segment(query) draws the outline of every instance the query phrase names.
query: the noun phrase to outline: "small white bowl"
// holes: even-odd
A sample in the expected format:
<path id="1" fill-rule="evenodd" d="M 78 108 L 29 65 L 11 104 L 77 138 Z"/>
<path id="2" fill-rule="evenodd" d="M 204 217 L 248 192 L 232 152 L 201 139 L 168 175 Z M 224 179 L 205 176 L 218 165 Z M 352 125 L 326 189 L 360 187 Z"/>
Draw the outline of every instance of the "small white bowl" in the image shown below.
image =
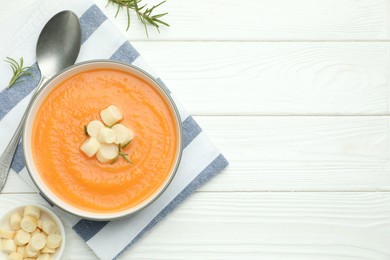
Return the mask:
<path id="1" fill-rule="evenodd" d="M 36 204 L 25 204 L 27 205 L 23 205 L 13 208 L 1 217 L 0 222 L 0 229 L 12 230 L 10 225 L 9 220 L 10 215 L 16 212 L 19 212 L 23 217 L 23 212 L 25 207 L 29 205 L 31 205 L 35 206 L 39 208 L 41 212 L 41 216 L 40 219 L 43 219 L 48 218 L 52 220 L 57 225 L 59 234 L 61 235 L 62 239 L 62 241 L 60 247 L 55 250 L 57 251 L 53 254 L 51 254 L 51 256 L 53 260 L 57 260 L 61 259 L 65 246 L 65 230 L 63 225 L 61 221 L 55 213 L 48 208 L 42 205 Z M 0 260 L 7 259 L 8 259 L 8 254 L 5 253 L 0 251 Z"/>

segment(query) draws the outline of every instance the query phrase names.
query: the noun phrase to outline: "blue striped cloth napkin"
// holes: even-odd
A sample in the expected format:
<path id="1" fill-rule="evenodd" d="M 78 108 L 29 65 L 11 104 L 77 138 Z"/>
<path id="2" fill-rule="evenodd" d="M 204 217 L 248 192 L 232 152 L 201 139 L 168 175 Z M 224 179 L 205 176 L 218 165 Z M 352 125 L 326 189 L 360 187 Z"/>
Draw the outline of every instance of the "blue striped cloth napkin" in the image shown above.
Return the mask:
<path id="1" fill-rule="evenodd" d="M 115 27 L 92 1 L 69 0 L 65 1 L 53 0 L 45 0 L 36 5 L 28 7 L 0 24 L 0 60 L 7 56 L 14 57 L 24 57 L 26 64 L 32 66 L 30 70 L 34 76 L 30 80 L 21 82 L 10 89 L 5 89 L 11 74 L 10 68 L 4 62 L 0 63 L 0 70 L 3 74 L 0 78 L 0 153 L 4 150 L 23 114 L 34 90 L 38 83 L 40 76 L 35 60 L 35 48 L 38 36 L 45 23 L 55 14 L 63 10 L 72 10 L 79 16 L 82 28 L 82 48 L 77 62 L 94 59 L 112 59 L 137 66 L 151 73 L 157 80 L 161 81 L 148 66 L 137 51 Z M 112 259 L 117 257 L 126 249 L 132 246 L 142 235 L 153 227 L 196 189 L 227 166 L 228 162 L 215 146 L 210 141 L 202 130 L 187 111 L 180 104 L 173 96 L 179 109 L 184 130 L 184 148 L 182 160 L 178 171 L 174 179 L 166 191 L 151 205 L 135 215 L 119 220 L 109 222 L 105 221 L 99 222 L 82 219 L 64 212 L 57 208 L 53 208 L 64 222 L 72 226 L 74 231 L 83 239 L 100 259 Z M 33 185 L 25 166 L 22 151 L 20 145 L 14 158 L 11 171 L 18 174 L 27 182 Z"/>

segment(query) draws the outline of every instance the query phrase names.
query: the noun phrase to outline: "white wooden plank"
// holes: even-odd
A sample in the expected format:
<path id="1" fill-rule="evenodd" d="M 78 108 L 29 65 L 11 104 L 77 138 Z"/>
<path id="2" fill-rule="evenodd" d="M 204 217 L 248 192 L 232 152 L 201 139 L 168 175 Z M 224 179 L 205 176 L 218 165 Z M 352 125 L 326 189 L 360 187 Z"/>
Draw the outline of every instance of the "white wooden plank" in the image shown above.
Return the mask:
<path id="1" fill-rule="evenodd" d="M 342 1 L 334 0 L 276 0 L 272 1 L 262 0 L 248 0 L 244 2 L 239 2 L 232 0 L 204 0 L 192 1 L 170 0 L 156 10 L 169 13 L 165 20 L 171 24 L 170 28 L 161 27 L 161 34 L 157 33 L 152 27 L 149 31 L 150 38 L 148 39 L 143 28 L 133 14 L 132 27 L 126 34 L 131 40 L 267 40 L 345 40 L 374 39 L 381 40 L 390 38 L 389 25 L 389 6 L 387 0 L 346 0 Z M 15 0 L 11 1 L 2 1 L 0 11 L 0 20 L 12 15 L 25 6 L 34 2 L 39 5 L 39 1 L 29 0 Z M 110 6 L 106 7 L 108 0 L 94 0 L 113 21 L 123 33 L 127 26 L 127 18 L 124 10 L 115 20 L 116 7 Z M 144 3 L 157 3 L 161 0 L 149 0 Z"/>
<path id="2" fill-rule="evenodd" d="M 229 160 L 231 165 L 225 171 L 203 187 L 202 191 L 322 191 L 355 190 L 366 191 L 390 190 L 389 117 L 197 117 L 195 118 Z"/>
<path id="3" fill-rule="evenodd" d="M 389 33 L 389 6 L 387 0 L 345 0 L 341 1 L 337 0 L 275 0 L 271 1 L 263 0 L 248 0 L 240 3 L 234 0 L 203 0 L 193 1 L 169 0 L 160 8 L 161 12 L 170 12 L 165 21 L 171 24 L 171 28 L 161 28 L 161 35 L 151 28 L 150 33 L 150 39 L 167 40 L 275 40 L 293 39 L 300 40 L 335 39 L 339 40 L 352 39 L 389 39 Z M 132 27 L 127 34 L 128 38 L 132 40 L 143 40 L 147 39 L 143 29 L 134 16 Z M 105 8 L 107 0 L 94 0 L 105 11 L 110 18 L 114 19 L 116 11 L 114 7 Z M 123 11 L 114 22 L 124 32 L 127 26 L 127 17 Z M 153 0 L 146 3 L 157 3 L 161 0 Z"/>
<path id="4" fill-rule="evenodd" d="M 242 193 L 196 193 L 148 233 L 133 247 L 125 252 L 119 259 L 171 259 L 225 259 L 316 260 L 335 260 L 364 259 L 387 260 L 390 256 L 390 248 L 388 244 L 390 237 L 390 193 L 382 193 Z M 64 259 L 94 259 L 94 256 L 82 241 L 67 227 L 67 244 Z M 38 195 L 3 195 L 0 204 L 0 214 L 4 213 L 9 208 L 21 203 L 38 202 Z"/>
<path id="5" fill-rule="evenodd" d="M 140 43 L 136 42 L 135 46 L 186 107 L 195 115 L 249 115 L 296 115 L 308 114 L 312 115 L 325 114 L 371 115 L 389 113 L 389 99 L 390 43 L 315 43 L 311 42 L 299 43 L 234 43 L 228 42 L 208 43 L 189 42 L 167 43 Z"/>
<path id="6" fill-rule="evenodd" d="M 277 193 L 198 193 L 185 203 L 131 250 L 124 255 L 127 259 L 265 259 L 308 259 L 312 260 L 323 259 L 384 259 L 388 259 L 390 255 L 390 249 L 387 242 L 390 237 L 389 227 L 390 205 L 388 194 L 365 194 L 361 193 L 349 194 L 327 194 L 311 193 L 307 194 Z"/>
<path id="7" fill-rule="evenodd" d="M 348 191 L 367 191 L 390 190 L 389 117 L 263 117 L 197 116 L 195 118 L 218 147 L 230 161 L 230 167 L 202 188 L 202 191 Z M 31 192 L 31 189 L 15 176 L 11 175 L 3 193 Z"/>

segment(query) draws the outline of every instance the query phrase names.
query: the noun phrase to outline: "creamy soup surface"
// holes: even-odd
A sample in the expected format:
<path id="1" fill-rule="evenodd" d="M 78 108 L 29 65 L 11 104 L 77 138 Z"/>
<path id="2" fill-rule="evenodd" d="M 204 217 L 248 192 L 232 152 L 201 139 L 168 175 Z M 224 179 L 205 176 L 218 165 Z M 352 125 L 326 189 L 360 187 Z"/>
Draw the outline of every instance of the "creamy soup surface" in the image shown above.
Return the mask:
<path id="1" fill-rule="evenodd" d="M 131 74 L 117 70 L 107 69 L 99 69 L 79 73 L 62 82 L 46 97 L 37 114 L 33 127 L 33 139 L 32 143 L 33 159 L 42 178 L 51 190 L 59 197 L 75 207 L 92 212 L 114 212 L 121 211 L 139 204 L 143 202 L 158 190 L 167 178 L 174 162 L 177 144 L 177 132 L 173 115 L 167 103 L 156 90 L 145 81 Z M 134 141 L 123 150 L 132 161 L 132 165 L 120 157 L 115 163 L 102 164 L 95 158 L 89 158 L 80 150 L 80 146 L 87 138 L 82 127 L 94 119 L 100 120 L 99 111 L 112 104 L 120 108 L 124 118 L 121 123 L 129 127 L 135 134 Z"/>

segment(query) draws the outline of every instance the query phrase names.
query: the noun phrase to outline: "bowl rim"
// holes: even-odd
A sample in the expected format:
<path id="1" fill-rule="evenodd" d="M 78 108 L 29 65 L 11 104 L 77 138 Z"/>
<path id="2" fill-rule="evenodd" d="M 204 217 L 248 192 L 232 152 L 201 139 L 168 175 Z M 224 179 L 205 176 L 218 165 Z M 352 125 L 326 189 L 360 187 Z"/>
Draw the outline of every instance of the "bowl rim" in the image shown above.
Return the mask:
<path id="1" fill-rule="evenodd" d="M 58 247 L 55 256 L 54 260 L 62 259 L 61 258 L 64 252 L 66 244 L 66 236 L 65 227 L 58 215 L 51 209 L 48 207 L 44 205 L 37 203 L 24 203 L 19 205 L 18 205 L 8 209 L 0 218 L 0 221 L 3 221 L 5 217 L 10 216 L 13 212 L 21 210 L 27 206 L 35 206 L 44 211 L 55 222 L 61 235 L 62 239 L 60 247 Z M 4 254 L 6 253 L 2 252 L 0 252 Z"/>
<path id="2" fill-rule="evenodd" d="M 26 163 L 26 168 L 29 175 L 42 196 L 51 203 L 62 210 L 71 214 L 85 219 L 99 221 L 106 221 L 120 219 L 134 214 L 138 212 L 151 204 L 161 196 L 168 187 L 174 178 L 181 162 L 183 150 L 183 130 L 182 121 L 179 110 L 168 90 L 149 73 L 142 69 L 134 65 L 107 59 L 94 59 L 77 63 L 59 72 L 49 79 L 37 90 L 28 106 L 26 112 L 26 116 L 23 127 L 22 139 L 23 153 Z M 37 98 L 41 95 L 44 89 L 52 82 L 60 76 L 65 73 L 78 68 L 99 63 L 106 64 L 112 64 L 126 67 L 139 72 L 144 77 L 140 77 L 144 80 L 149 80 L 155 84 L 162 92 L 173 112 L 174 120 L 177 120 L 177 129 L 178 133 L 176 161 L 171 170 L 168 177 L 161 187 L 147 199 L 136 206 L 120 211 L 103 213 L 99 212 L 88 212 L 81 209 L 76 209 L 84 213 L 82 214 L 76 213 L 57 203 L 50 198 L 35 179 L 34 175 L 39 175 L 39 173 L 34 171 L 31 166 L 28 158 L 29 148 L 27 134 L 26 123 L 32 115 L 31 114 L 32 109 L 36 103 Z M 73 206 L 56 196 L 62 203 L 72 208 L 78 208 Z M 132 74 L 128 70 L 127 73 Z M 87 69 L 82 71 L 87 71 Z"/>

